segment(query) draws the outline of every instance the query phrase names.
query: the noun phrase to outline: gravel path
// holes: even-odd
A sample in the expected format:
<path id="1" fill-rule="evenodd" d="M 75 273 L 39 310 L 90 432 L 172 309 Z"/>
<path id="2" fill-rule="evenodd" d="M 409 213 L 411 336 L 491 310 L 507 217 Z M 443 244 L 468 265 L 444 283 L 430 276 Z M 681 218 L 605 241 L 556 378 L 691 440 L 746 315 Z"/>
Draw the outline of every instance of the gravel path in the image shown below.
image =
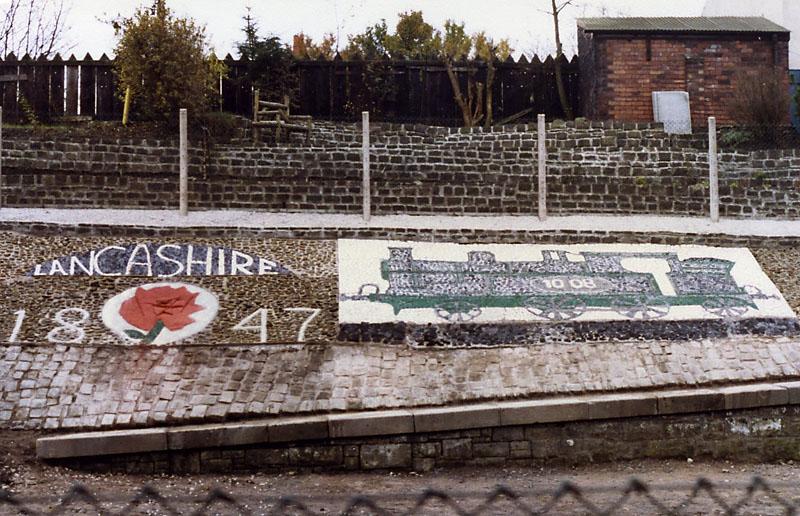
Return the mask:
<path id="1" fill-rule="evenodd" d="M 183 514 L 199 509 L 212 490 L 219 489 L 232 496 L 239 510 L 218 500 L 207 514 L 273 514 L 281 497 L 288 496 L 308 509 L 307 514 L 341 514 L 355 496 L 366 496 L 389 514 L 404 514 L 415 506 L 427 488 L 448 494 L 450 500 L 431 499 L 412 513 L 427 515 L 455 514 L 454 505 L 466 510 L 476 510 L 499 485 L 506 486 L 520 497 L 517 501 L 501 496 L 479 513 L 492 515 L 523 514 L 520 505 L 539 510 L 552 503 L 550 514 L 596 514 L 592 509 L 605 509 L 621 504 L 613 514 L 657 514 L 658 506 L 639 493 L 624 497 L 624 490 L 633 476 L 648 484 L 648 495 L 664 507 L 692 515 L 724 514 L 720 502 L 732 506 L 748 496 L 746 490 L 754 475 L 765 478 L 775 490 L 773 495 L 794 504 L 800 503 L 799 472 L 795 464 L 735 464 L 727 462 L 679 461 L 637 461 L 567 468 L 555 466 L 463 468 L 440 470 L 425 474 L 384 472 L 332 474 L 286 472 L 279 474 L 179 476 L 94 475 L 31 465 L 20 465 L 6 469 L 11 491 L 29 507 L 42 511 L 53 511 L 74 481 L 82 482 L 105 510 L 121 511 L 134 499 L 144 484 L 149 484 L 164 496 L 164 503 Z M 780 501 L 760 491 L 755 493 L 738 514 L 788 514 Z M 564 480 L 580 487 L 580 501 L 573 493 L 555 501 L 553 495 Z M 135 513 L 157 515 L 169 513 L 155 502 L 144 500 Z M 700 477 L 708 478 L 713 486 L 712 496 L 705 489 L 692 496 L 692 488 Z M 66 513 L 97 513 L 78 501 L 66 507 Z M 277 514 L 302 514 L 288 509 Z M 0 505 L 0 512 L 9 512 L 9 508 Z M 356 511 L 350 514 L 377 514 Z"/>

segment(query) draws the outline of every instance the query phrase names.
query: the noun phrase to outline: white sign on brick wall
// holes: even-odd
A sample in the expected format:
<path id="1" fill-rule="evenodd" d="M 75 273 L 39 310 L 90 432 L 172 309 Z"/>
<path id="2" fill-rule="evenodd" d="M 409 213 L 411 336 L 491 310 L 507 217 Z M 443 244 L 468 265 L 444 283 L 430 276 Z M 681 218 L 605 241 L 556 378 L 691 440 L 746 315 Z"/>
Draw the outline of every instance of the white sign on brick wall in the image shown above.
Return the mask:
<path id="1" fill-rule="evenodd" d="M 688 92 L 682 91 L 656 91 L 652 93 L 654 120 L 663 124 L 666 132 L 672 134 L 692 134 L 690 105 Z"/>

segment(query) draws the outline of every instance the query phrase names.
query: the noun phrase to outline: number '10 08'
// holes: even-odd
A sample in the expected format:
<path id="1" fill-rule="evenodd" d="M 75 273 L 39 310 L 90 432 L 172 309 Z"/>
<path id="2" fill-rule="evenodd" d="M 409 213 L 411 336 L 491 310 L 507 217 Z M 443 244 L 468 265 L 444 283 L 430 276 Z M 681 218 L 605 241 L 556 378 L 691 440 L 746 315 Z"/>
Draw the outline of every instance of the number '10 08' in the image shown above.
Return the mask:
<path id="1" fill-rule="evenodd" d="M 561 278 L 553 278 L 551 279 L 544 279 L 542 280 L 546 287 L 545 288 L 559 290 L 564 289 L 568 287 L 575 290 L 586 289 L 596 289 L 596 282 L 591 278 L 570 278 L 566 280 Z"/>

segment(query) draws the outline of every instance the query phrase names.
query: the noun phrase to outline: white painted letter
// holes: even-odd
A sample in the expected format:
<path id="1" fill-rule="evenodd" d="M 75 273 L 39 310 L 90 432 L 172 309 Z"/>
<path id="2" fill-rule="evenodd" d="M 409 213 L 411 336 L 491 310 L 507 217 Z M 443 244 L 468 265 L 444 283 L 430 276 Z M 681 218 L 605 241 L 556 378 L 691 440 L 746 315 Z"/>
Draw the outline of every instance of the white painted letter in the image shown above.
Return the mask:
<path id="1" fill-rule="evenodd" d="M 165 244 L 158 247 L 156 251 L 157 257 L 176 266 L 176 270 L 169 274 L 161 274 L 160 277 L 172 277 L 178 275 L 183 272 L 184 268 L 183 264 L 178 260 L 167 256 L 162 252 L 167 248 L 180 250 L 180 246 L 173 244 Z"/>
<path id="2" fill-rule="evenodd" d="M 75 275 L 78 268 L 84 271 L 87 275 L 92 276 L 95 274 L 93 268 L 95 251 L 93 250 L 90 252 L 88 268 L 84 263 L 83 264 L 77 256 L 70 256 L 70 275 Z"/>
<path id="3" fill-rule="evenodd" d="M 94 259 L 94 270 L 98 275 L 103 276 L 120 276 L 123 274 L 121 272 L 111 273 L 106 273 L 101 270 L 100 265 L 100 260 L 103 254 L 108 251 L 113 249 L 120 251 L 125 251 L 125 248 L 120 246 L 109 246 L 102 249 L 95 254 Z"/>
<path id="4" fill-rule="evenodd" d="M 194 247 L 191 245 L 187 245 L 187 263 L 186 267 L 187 275 L 191 277 L 192 273 L 193 265 L 197 264 L 205 266 L 205 275 L 211 277 L 212 273 L 213 247 L 206 247 L 206 260 L 193 260 Z"/>
<path id="5" fill-rule="evenodd" d="M 231 266 L 231 274 L 236 276 L 239 272 L 245 275 L 252 275 L 251 271 L 246 269 L 253 265 L 254 260 L 252 256 L 234 250 L 232 251 Z M 245 262 L 241 263 L 239 262 L 239 258 L 243 258 Z"/>
<path id="6" fill-rule="evenodd" d="M 273 274 L 277 274 L 277 265 L 275 262 L 261 258 L 259 258 L 259 267 L 258 274 L 261 275 Z"/>
<path id="7" fill-rule="evenodd" d="M 146 244 L 137 244 L 132 251 L 127 264 L 125 271 L 125 275 L 131 275 L 131 271 L 134 265 L 143 265 L 147 267 L 147 276 L 152 276 L 152 269 L 151 256 L 148 248 Z M 144 251 L 146 258 L 146 262 L 138 262 L 134 261 L 140 249 Z"/>
<path id="8" fill-rule="evenodd" d="M 51 264 L 51 268 L 49 274 L 51 276 L 56 274 L 57 272 L 58 274 L 66 276 L 67 274 L 63 268 L 63 267 L 58 259 L 54 260 L 53 260 Z"/>

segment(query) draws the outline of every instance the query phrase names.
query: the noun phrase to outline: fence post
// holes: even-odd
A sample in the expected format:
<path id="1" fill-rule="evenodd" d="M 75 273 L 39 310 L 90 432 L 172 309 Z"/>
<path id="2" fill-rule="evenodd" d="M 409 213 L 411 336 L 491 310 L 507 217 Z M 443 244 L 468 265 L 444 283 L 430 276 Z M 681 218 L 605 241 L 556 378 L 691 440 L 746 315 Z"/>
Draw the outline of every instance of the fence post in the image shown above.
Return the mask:
<path id="1" fill-rule="evenodd" d="M 365 222 L 369 222 L 371 215 L 371 204 L 370 161 L 370 145 L 369 122 L 369 111 L 363 111 L 362 114 L 362 201 L 362 217 Z"/>
<path id="2" fill-rule="evenodd" d="M 547 193 L 546 178 L 546 161 L 547 157 L 546 142 L 546 127 L 544 114 L 539 114 L 538 117 L 538 203 L 538 216 L 540 221 L 544 221 L 547 217 L 546 198 Z"/>
<path id="3" fill-rule="evenodd" d="M 188 150 L 187 109 L 183 108 L 179 111 L 180 133 L 179 181 L 180 199 L 180 214 L 184 216 L 188 215 Z"/>
<path id="4" fill-rule="evenodd" d="M 717 142 L 716 125 L 716 120 L 713 116 L 708 118 L 709 139 L 708 144 L 709 180 L 710 214 L 712 222 L 719 222 L 719 190 L 718 167 Z"/>

